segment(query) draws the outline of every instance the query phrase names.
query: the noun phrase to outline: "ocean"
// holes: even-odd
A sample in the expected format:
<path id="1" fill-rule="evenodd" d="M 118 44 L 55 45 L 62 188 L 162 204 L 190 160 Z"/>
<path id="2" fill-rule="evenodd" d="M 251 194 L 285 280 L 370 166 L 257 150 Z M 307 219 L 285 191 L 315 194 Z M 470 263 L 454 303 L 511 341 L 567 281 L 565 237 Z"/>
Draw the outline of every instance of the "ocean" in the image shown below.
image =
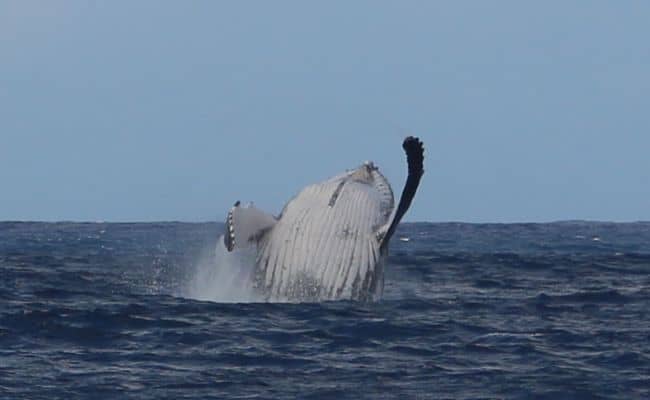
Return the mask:
<path id="1" fill-rule="evenodd" d="M 514 399 L 650 399 L 650 223 L 609 223 L 570 221 L 544 224 L 402 223 L 391 243 L 383 299 L 379 302 L 263 303 L 243 282 L 251 256 L 226 254 L 217 242 L 224 225 L 213 223 L 82 223 L 0 222 L 0 399 Z"/>

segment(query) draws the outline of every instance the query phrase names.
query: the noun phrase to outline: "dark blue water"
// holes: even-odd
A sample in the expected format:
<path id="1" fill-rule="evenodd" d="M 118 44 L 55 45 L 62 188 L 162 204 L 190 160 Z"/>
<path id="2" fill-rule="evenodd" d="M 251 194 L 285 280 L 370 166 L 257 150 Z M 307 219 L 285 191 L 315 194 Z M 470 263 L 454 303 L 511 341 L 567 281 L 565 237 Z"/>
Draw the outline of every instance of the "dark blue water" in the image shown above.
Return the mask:
<path id="1" fill-rule="evenodd" d="M 383 302 L 372 304 L 337 302 L 310 304 L 223 303 L 198 299 L 243 300 L 248 296 L 217 272 L 226 266 L 214 244 L 223 227 L 215 224 L 155 223 L 148 224 L 0 223 L 0 399 L 106 398 L 124 399 L 291 398 L 377 399 L 384 398 L 650 399 L 650 223 L 624 224 L 570 222 L 549 224 L 403 224 L 397 234 L 411 241 L 392 241 Z"/>

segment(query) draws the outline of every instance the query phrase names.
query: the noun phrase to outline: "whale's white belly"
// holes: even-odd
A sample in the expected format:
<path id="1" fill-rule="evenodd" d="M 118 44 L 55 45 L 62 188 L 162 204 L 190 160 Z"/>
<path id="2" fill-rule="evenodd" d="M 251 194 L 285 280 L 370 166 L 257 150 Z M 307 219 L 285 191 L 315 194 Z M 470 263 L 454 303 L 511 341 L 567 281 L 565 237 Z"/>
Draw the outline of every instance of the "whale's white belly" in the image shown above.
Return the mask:
<path id="1" fill-rule="evenodd" d="M 344 181 L 333 179 L 323 183 L 307 187 L 285 207 L 281 217 L 269 233 L 260 244 L 257 260 L 257 283 L 270 299 L 329 300 L 345 298 L 352 299 L 378 296 L 383 286 L 377 282 L 383 278 L 383 258 L 380 252 L 380 242 L 377 236 L 377 228 L 385 224 L 387 218 L 384 200 L 373 186 L 352 180 Z"/>

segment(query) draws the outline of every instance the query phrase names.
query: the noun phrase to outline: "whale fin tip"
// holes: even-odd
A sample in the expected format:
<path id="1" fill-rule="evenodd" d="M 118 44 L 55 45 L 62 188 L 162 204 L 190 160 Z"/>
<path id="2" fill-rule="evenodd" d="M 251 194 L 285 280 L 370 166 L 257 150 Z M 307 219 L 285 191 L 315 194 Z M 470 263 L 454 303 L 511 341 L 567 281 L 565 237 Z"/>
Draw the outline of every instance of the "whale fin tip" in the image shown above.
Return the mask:
<path id="1" fill-rule="evenodd" d="M 246 207 L 241 207 L 241 202 L 237 201 L 228 213 L 225 224 L 226 231 L 224 235 L 224 242 L 225 246 L 228 251 L 245 248 L 254 243 L 258 242 L 264 234 L 270 230 L 276 224 L 276 218 L 250 205 Z"/>

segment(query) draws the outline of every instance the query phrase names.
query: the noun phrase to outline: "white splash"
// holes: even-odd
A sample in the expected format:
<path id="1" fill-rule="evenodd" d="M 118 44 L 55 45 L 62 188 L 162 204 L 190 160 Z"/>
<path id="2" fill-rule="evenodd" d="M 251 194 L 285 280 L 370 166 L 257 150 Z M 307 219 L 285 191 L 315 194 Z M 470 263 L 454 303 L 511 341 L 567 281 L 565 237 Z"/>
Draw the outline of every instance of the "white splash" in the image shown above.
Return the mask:
<path id="1" fill-rule="evenodd" d="M 254 266 L 254 252 L 248 251 L 228 252 L 224 246 L 222 236 L 217 241 L 215 252 L 207 252 L 195 263 L 193 272 L 186 287 L 181 296 L 198 300 L 231 303 L 258 302 L 263 300 L 254 291 L 250 277 Z"/>

